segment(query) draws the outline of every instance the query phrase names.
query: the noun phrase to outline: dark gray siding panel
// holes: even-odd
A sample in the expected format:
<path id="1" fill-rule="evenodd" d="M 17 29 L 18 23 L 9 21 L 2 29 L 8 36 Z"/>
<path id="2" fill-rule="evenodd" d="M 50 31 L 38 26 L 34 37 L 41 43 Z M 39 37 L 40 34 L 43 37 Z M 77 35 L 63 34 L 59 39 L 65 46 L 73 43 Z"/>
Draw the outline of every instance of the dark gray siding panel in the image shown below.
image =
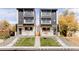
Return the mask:
<path id="1" fill-rule="evenodd" d="M 23 12 L 22 11 L 18 11 L 18 22 L 19 24 L 23 24 L 24 20 L 23 16 Z"/>

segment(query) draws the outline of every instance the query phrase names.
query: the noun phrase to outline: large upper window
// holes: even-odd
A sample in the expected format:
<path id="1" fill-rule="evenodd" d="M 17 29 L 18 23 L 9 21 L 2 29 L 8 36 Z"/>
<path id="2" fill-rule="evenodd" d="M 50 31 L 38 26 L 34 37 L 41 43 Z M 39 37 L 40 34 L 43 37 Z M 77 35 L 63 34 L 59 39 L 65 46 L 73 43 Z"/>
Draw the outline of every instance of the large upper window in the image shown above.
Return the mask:
<path id="1" fill-rule="evenodd" d="M 51 10 L 41 10 L 41 15 L 44 16 L 51 16 Z"/>
<path id="2" fill-rule="evenodd" d="M 51 18 L 42 18 L 42 20 L 40 20 L 44 23 L 51 23 Z"/>
<path id="3" fill-rule="evenodd" d="M 24 19 L 24 23 L 29 22 L 33 22 L 34 20 L 33 19 L 35 18 L 31 17 L 25 17 Z"/>
<path id="4" fill-rule="evenodd" d="M 44 16 L 51 16 L 51 12 L 41 12 L 41 15 Z"/>
<path id="5" fill-rule="evenodd" d="M 25 17 L 29 16 L 33 16 L 34 15 L 34 11 L 32 10 L 25 10 L 23 13 Z"/>

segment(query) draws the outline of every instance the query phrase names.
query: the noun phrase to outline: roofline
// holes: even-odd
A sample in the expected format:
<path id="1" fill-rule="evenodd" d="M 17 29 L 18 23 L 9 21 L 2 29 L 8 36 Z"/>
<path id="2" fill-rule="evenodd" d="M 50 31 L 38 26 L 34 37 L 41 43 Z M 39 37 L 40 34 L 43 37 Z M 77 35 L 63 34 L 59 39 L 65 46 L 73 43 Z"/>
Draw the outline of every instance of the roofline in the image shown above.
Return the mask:
<path id="1" fill-rule="evenodd" d="M 34 8 L 16 8 L 17 10 L 22 9 L 36 9 Z"/>

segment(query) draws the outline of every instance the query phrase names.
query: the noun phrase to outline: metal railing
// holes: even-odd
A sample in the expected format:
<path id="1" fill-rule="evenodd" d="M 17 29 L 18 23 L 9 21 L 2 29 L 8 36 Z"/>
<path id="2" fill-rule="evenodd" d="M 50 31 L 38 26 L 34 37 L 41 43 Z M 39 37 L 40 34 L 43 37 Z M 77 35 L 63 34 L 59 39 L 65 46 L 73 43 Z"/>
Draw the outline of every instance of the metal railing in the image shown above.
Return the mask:
<path id="1" fill-rule="evenodd" d="M 34 12 L 24 12 L 24 17 L 29 17 L 34 16 Z"/>

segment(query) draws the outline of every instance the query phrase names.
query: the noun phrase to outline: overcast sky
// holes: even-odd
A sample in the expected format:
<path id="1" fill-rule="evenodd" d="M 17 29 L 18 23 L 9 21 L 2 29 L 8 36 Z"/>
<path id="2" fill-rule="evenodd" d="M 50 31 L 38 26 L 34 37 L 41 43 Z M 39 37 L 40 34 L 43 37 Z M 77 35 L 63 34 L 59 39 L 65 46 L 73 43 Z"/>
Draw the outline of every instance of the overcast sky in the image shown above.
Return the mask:
<path id="1" fill-rule="evenodd" d="M 0 8 L 0 20 L 7 20 L 12 24 L 16 24 L 17 22 L 17 10 L 14 8 Z M 73 8 L 69 9 L 69 10 L 74 12 L 76 15 L 78 20 L 79 18 L 79 9 L 74 9 Z M 64 9 L 61 8 L 59 9 L 58 10 L 58 14 L 60 14 L 66 9 L 62 8 Z M 40 14 L 38 13 L 39 11 L 38 7 L 37 9 L 34 9 L 38 11 L 36 11 L 37 15 L 36 19 L 40 18 L 39 17 L 38 15 Z M 38 21 L 37 22 L 38 24 Z"/>

